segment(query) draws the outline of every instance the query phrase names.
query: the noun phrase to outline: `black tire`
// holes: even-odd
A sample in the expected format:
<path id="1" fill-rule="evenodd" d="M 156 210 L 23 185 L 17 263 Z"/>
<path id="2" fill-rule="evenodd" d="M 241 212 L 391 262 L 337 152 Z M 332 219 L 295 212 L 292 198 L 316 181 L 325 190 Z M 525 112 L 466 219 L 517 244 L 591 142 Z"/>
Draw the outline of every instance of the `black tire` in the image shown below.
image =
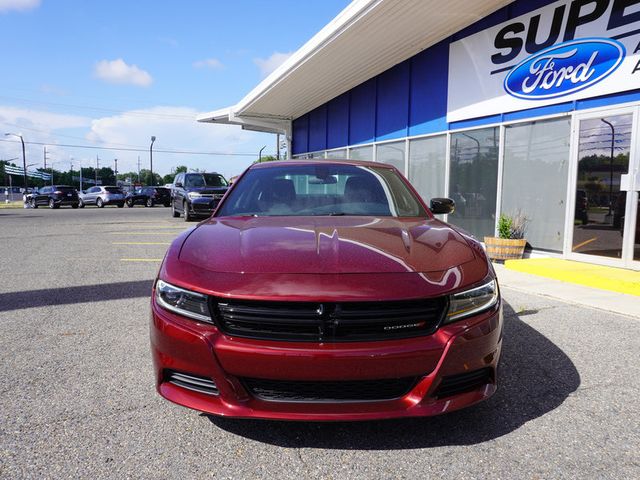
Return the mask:
<path id="1" fill-rule="evenodd" d="M 126 203 L 127 207 L 132 208 L 133 208 L 134 205 L 133 200 L 130 199 L 126 201 Z"/>
<path id="2" fill-rule="evenodd" d="M 165 203 L 163 204 L 165 208 L 170 207 L 171 204 L 169 203 Z"/>
<path id="3" fill-rule="evenodd" d="M 177 218 L 180 217 L 180 213 L 177 211 L 176 210 L 174 205 L 172 201 L 171 205 L 172 215 L 173 218 Z"/>
<path id="4" fill-rule="evenodd" d="M 78 205 L 79 208 L 84 208 L 85 206 L 84 202 L 80 199 Z"/>
<path id="5" fill-rule="evenodd" d="M 122 208 L 124 207 L 124 203 L 118 203 L 117 206 L 118 208 Z"/>
<path id="6" fill-rule="evenodd" d="M 73 204 L 71 206 L 73 209 L 77 209 L 79 206 L 79 204 Z"/>
<path id="7" fill-rule="evenodd" d="M 190 222 L 193 218 L 189 211 L 189 208 L 187 203 L 186 200 L 183 204 L 184 222 Z"/>
<path id="8" fill-rule="evenodd" d="M 145 203 L 145 206 L 148 207 L 154 207 L 154 202 L 152 198 L 148 198 Z"/>
<path id="9" fill-rule="evenodd" d="M 48 204 L 50 209 L 56 209 L 58 207 L 55 203 L 53 199 L 50 199 Z"/>
<path id="10" fill-rule="evenodd" d="M 38 208 L 38 206 L 35 200 L 36 199 L 31 199 L 30 202 L 31 208 L 36 209 Z"/>
<path id="11" fill-rule="evenodd" d="M 102 199 L 100 198 L 99 197 L 96 201 L 96 205 L 98 208 L 102 208 L 104 207 L 104 203 Z"/>

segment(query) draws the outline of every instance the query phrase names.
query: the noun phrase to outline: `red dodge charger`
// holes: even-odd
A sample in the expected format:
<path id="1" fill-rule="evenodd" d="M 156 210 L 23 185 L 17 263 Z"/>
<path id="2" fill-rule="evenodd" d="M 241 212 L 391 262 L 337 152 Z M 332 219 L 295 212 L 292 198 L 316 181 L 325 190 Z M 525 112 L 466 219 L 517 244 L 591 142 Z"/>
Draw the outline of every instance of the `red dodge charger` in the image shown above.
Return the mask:
<path id="1" fill-rule="evenodd" d="M 433 217 L 454 211 L 453 200 L 433 198 L 428 209 L 418 194 L 394 167 L 378 163 L 312 160 L 262 163 L 251 166 L 227 193 L 212 217 L 179 236 L 170 246 L 155 282 L 151 303 L 151 344 L 157 390 L 167 400 L 207 413 L 233 417 L 319 421 L 362 420 L 437 415 L 465 407 L 489 398 L 495 391 L 502 338 L 502 305 L 495 273 L 481 245 L 468 234 Z"/>

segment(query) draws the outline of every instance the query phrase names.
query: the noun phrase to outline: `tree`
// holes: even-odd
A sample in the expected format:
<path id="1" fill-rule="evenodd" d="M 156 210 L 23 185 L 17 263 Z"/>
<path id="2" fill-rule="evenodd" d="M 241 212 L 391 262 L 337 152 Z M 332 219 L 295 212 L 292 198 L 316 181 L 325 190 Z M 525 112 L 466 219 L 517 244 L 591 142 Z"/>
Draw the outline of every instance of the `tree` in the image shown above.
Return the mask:
<path id="1" fill-rule="evenodd" d="M 175 176 L 174 174 L 168 174 L 163 177 L 162 182 L 165 184 L 173 183 Z"/>
<path id="2" fill-rule="evenodd" d="M 186 166 L 182 165 L 175 167 L 175 173 L 185 173 L 189 170 L 188 169 Z"/>

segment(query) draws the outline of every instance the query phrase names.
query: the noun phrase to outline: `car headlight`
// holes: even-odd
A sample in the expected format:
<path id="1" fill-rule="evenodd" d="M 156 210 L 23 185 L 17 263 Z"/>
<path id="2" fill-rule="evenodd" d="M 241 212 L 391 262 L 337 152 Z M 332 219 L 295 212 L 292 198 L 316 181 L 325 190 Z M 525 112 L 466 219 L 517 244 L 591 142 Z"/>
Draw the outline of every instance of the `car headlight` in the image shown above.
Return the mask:
<path id="1" fill-rule="evenodd" d="M 177 287 L 158 279 L 156 286 L 156 300 L 161 307 L 187 317 L 197 320 L 213 324 L 208 305 L 208 297 L 204 295 Z"/>
<path id="2" fill-rule="evenodd" d="M 198 192 L 189 192 L 188 195 L 189 198 L 192 199 L 201 197 L 201 194 Z"/>
<path id="3" fill-rule="evenodd" d="M 499 294 L 497 283 L 494 279 L 480 286 L 458 293 L 449 296 L 450 303 L 448 313 L 443 323 L 448 323 L 459 320 L 491 308 L 498 302 Z"/>

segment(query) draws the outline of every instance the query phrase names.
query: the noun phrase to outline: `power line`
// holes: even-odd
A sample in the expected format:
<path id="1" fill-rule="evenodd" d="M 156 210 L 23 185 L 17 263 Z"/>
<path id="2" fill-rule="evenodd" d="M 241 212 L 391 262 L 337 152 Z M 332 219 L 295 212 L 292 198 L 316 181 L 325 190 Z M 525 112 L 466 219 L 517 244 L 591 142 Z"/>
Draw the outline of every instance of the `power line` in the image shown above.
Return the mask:
<path id="1" fill-rule="evenodd" d="M 86 145 L 63 144 L 59 143 L 44 142 L 24 141 L 25 144 L 45 146 L 44 145 L 60 147 L 102 150 L 124 151 L 135 152 L 147 152 L 147 148 L 123 148 Z M 224 156 L 233 156 L 256 157 L 256 153 L 237 153 L 215 152 L 181 151 L 183 150 L 158 150 L 154 149 L 154 152 L 170 154 L 197 155 Z M 0 139 L 0 141 L 13 143 L 17 143 L 15 140 Z"/>

